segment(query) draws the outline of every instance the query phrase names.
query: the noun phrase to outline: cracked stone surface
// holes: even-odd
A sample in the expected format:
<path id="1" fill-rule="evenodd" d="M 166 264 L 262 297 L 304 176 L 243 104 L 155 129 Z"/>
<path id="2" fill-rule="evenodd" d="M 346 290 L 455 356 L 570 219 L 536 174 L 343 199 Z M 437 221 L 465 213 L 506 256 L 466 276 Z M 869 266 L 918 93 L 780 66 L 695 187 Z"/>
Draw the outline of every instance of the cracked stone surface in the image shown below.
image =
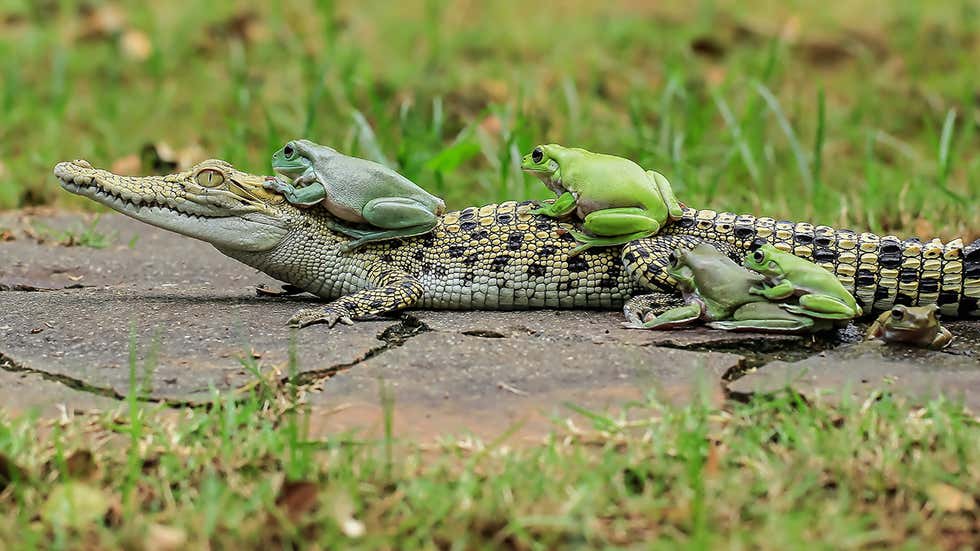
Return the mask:
<path id="1" fill-rule="evenodd" d="M 149 379 L 151 399 L 196 402 L 209 400 L 211 389 L 232 390 L 254 379 L 238 359 L 254 353 L 261 367 L 286 369 L 289 353 L 290 331 L 284 324 L 296 310 L 316 304 L 310 299 L 256 297 L 254 283 L 276 288 L 276 281 L 216 252 L 209 244 L 159 230 L 121 216 L 106 215 L 97 228 L 128 243 L 134 234 L 139 236 L 133 247 L 118 244 L 102 249 L 41 244 L 24 237 L 0 244 L 0 283 L 26 280 L 43 288 L 63 287 L 65 273 L 97 287 L 39 292 L 0 291 L 0 354 L 22 369 L 44 373 L 77 384 L 125 395 L 129 388 L 129 350 L 132 331 L 137 343 L 137 369 L 142 378 L 146 366 L 155 366 Z M 379 336 L 398 321 L 374 321 L 343 328 L 317 327 L 296 340 L 296 355 L 301 372 L 315 372 L 353 363 L 385 344 Z M 76 217 L 56 217 L 33 223 L 50 227 L 82 226 Z M 36 402 L 44 403 L 45 393 L 38 389 Z"/>
<path id="2" fill-rule="evenodd" d="M 721 397 L 721 377 L 742 361 L 737 355 L 607 343 L 598 345 L 588 340 L 574 341 L 531 337 L 487 338 L 448 332 L 427 332 L 410 339 L 405 344 L 359 364 L 356 368 L 337 374 L 323 385 L 323 391 L 312 396 L 312 402 L 325 414 L 316 425 L 324 432 L 361 427 L 378 430 L 384 422 L 379 386 L 383 380 L 395 402 L 395 428 L 400 434 L 427 433 L 435 423 L 447 430 L 475 429 L 483 435 L 499 434 L 516 423 L 529 424 L 533 432 L 546 428 L 550 414 L 572 414 L 566 403 L 601 411 L 629 400 L 641 400 L 649 390 L 667 402 L 687 402 L 700 396 L 717 402 Z"/>
<path id="3" fill-rule="evenodd" d="M 958 347 L 954 345 L 945 351 L 935 351 L 886 345 L 875 342 L 860 343 L 831 350 L 798 362 L 775 361 L 730 383 L 727 389 L 740 394 L 775 393 L 791 388 L 804 396 L 833 402 L 847 396 L 864 399 L 873 391 L 881 390 L 904 396 L 921 403 L 942 395 L 955 400 L 961 400 L 972 412 L 980 412 L 980 358 L 973 354 L 976 345 L 963 339 Z M 946 325 L 954 332 L 968 322 L 951 322 Z"/>
<path id="4" fill-rule="evenodd" d="M 481 312 L 477 315 L 447 311 L 413 311 L 409 315 L 431 329 L 437 331 L 449 331 L 487 337 L 506 337 L 537 336 L 560 340 L 593 342 L 597 344 L 614 343 L 642 346 L 660 345 L 683 348 L 705 345 L 721 347 L 747 344 L 763 339 L 770 343 L 783 343 L 787 346 L 804 342 L 804 337 L 789 335 L 762 335 L 758 333 L 737 333 L 698 328 L 680 331 L 643 331 L 623 327 L 624 317 L 620 311 L 596 311 L 574 310 L 570 311 L 538 310 L 523 312 Z"/>
<path id="5" fill-rule="evenodd" d="M 295 347 L 299 370 L 314 378 L 332 375 L 310 387 L 314 430 L 324 433 L 348 429 L 378 431 L 384 416 L 378 389 L 382 380 L 395 402 L 395 425 L 399 434 L 429 435 L 470 432 L 491 438 L 513 427 L 539 436 L 551 428 L 551 415 L 576 415 L 567 403 L 599 411 L 643 398 L 653 390 L 665 401 L 722 400 L 723 376 L 756 366 L 755 372 L 727 385 L 732 393 L 773 392 L 791 384 L 804 394 L 844 388 L 885 387 L 922 398 L 943 394 L 961 398 L 980 411 L 980 322 L 947 322 L 958 339 L 943 353 L 860 344 L 862 325 L 819 338 L 723 332 L 705 329 L 657 332 L 623 329 L 621 312 L 546 311 L 462 312 L 409 311 L 397 319 L 360 322 L 353 327 L 312 326 L 299 332 Z M 58 245 L 58 232 L 89 226 L 91 215 L 20 211 L 0 214 L 0 242 L 0 407 L 17 411 L 40 405 L 44 414 L 72 411 L 111 408 L 128 391 L 131 330 L 136 337 L 137 371 L 154 366 L 148 378 L 150 398 L 178 402 L 208 401 L 211 388 L 229 391 L 251 382 L 254 376 L 240 364 L 240 358 L 252 355 L 263 369 L 287 371 L 291 332 L 283 324 L 297 309 L 317 304 L 312 297 L 257 297 L 255 285 L 277 288 L 276 281 L 215 251 L 210 245 L 160 230 L 116 214 L 103 215 L 96 231 L 112 236 L 106 249 Z"/>
<path id="6" fill-rule="evenodd" d="M 44 416 L 53 417 L 69 414 L 77 414 L 109 410 L 124 405 L 120 401 L 94 393 L 74 389 L 60 382 L 45 379 L 41 374 L 11 371 L 0 369 L 0 402 L 4 411 L 14 414 L 24 413 L 34 408 L 39 408 L 39 413 Z M 43 401 L 38 400 L 38 396 L 43 396 Z"/>

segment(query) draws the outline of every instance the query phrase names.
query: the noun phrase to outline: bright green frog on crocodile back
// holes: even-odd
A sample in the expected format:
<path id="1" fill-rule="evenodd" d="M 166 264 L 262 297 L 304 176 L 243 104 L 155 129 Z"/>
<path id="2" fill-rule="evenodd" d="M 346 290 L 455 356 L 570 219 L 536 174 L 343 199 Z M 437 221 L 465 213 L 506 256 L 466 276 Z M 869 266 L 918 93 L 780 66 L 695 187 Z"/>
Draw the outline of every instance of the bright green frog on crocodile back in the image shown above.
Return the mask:
<path id="1" fill-rule="evenodd" d="M 672 265 L 669 270 L 684 298 L 685 305 L 671 309 L 657 316 L 648 316 L 641 325 L 632 324 L 628 327 L 654 329 L 666 329 L 689 325 L 704 320 L 710 327 L 729 330 L 784 332 L 812 332 L 832 328 L 832 322 L 793 313 L 751 291 L 765 280 L 764 276 L 747 270 L 711 245 L 700 244 L 690 250 L 679 248 L 672 253 Z"/>
<path id="2" fill-rule="evenodd" d="M 266 188 L 280 193 L 292 204 L 306 206 L 322 203 L 329 213 L 342 221 L 357 224 L 368 224 L 374 228 L 360 228 L 344 224 L 337 225 L 334 229 L 356 239 L 345 248 L 351 250 L 369 242 L 420 235 L 429 232 L 438 223 L 438 218 L 445 210 L 444 202 L 386 166 L 367 160 L 344 155 L 331 148 L 305 140 L 293 140 L 272 155 L 272 167 L 279 174 L 291 179 L 291 183 L 278 179 L 267 180 Z"/>
<path id="3" fill-rule="evenodd" d="M 668 220 L 681 218 L 683 211 L 665 177 L 655 171 L 645 171 L 634 162 L 624 158 L 591 152 L 578 148 L 566 148 L 556 144 L 538 146 L 522 159 L 522 169 L 542 180 L 544 184 L 558 195 L 554 202 L 534 212 L 552 217 L 561 217 L 575 212 L 583 221 L 583 227 L 589 234 L 578 232 L 571 234 L 582 244 L 573 255 L 594 246 L 614 246 L 656 234 Z"/>
<path id="4" fill-rule="evenodd" d="M 745 256 L 744 263 L 746 267 L 769 278 L 763 284 L 751 290 L 753 294 L 759 295 L 771 300 L 781 300 L 799 296 L 797 304 L 789 303 L 783 305 L 790 312 L 818 318 L 837 320 L 845 320 L 860 316 L 863 312 L 854 298 L 832 273 L 790 253 L 782 251 L 767 243 L 756 243 Z"/>

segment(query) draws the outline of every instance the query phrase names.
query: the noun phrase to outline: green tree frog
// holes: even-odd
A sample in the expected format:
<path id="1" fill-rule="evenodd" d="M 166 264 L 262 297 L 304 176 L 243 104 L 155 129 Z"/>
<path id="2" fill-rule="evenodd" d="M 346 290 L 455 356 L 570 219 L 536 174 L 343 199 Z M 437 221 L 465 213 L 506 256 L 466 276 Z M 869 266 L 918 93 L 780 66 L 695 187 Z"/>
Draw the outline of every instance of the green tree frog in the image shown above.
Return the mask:
<path id="1" fill-rule="evenodd" d="M 283 195 L 289 203 L 305 206 L 320 204 L 332 215 L 342 221 L 336 229 L 354 238 L 345 248 L 351 250 L 370 242 L 419 235 L 429 232 L 438 223 L 438 218 L 445 210 L 444 202 L 388 167 L 371 161 L 342 154 L 331 148 L 305 140 L 293 140 L 272 155 L 272 167 L 276 173 L 288 179 L 278 178 L 268 180 L 265 187 Z M 367 224 L 372 228 L 355 227 L 344 223 Z"/>
<path id="2" fill-rule="evenodd" d="M 766 281 L 750 290 L 753 294 L 757 294 L 771 300 L 783 300 L 798 296 L 798 303 L 786 303 L 782 306 L 791 312 L 817 318 L 840 320 L 852 319 L 863 313 L 854 298 L 831 272 L 809 261 L 778 249 L 772 245 L 756 240 L 743 260 L 746 267 L 767 277 Z"/>
<path id="3" fill-rule="evenodd" d="M 709 244 L 702 243 L 690 250 L 678 248 L 671 255 L 672 264 L 668 271 L 676 281 L 686 304 L 669 310 L 657 316 L 648 315 L 640 327 L 651 329 L 665 329 L 689 325 L 701 321 L 707 322 L 708 327 L 735 331 L 802 332 L 813 332 L 831 328 L 834 322 L 792 313 L 751 290 L 765 280 L 764 276 L 747 270 Z"/>
<path id="4" fill-rule="evenodd" d="M 946 347 L 951 343 L 953 336 L 948 330 L 940 325 L 937 316 L 939 308 L 936 304 L 915 307 L 900 305 L 896 305 L 890 310 L 882 313 L 869 328 L 866 336 L 867 340 L 880 340 L 890 343 L 903 343 L 938 350 Z"/>
<path id="5" fill-rule="evenodd" d="M 573 236 L 582 244 L 573 254 L 594 246 L 613 246 L 655 234 L 670 220 L 682 217 L 682 209 L 665 177 L 655 171 L 646 171 L 631 160 L 610 155 L 594 153 L 578 148 L 568 148 L 555 144 L 537 146 L 522 159 L 522 170 L 539 178 L 557 197 L 553 202 L 533 212 L 553 217 L 559 217 L 575 213 L 583 222 L 583 228 L 590 233 L 573 232 Z"/>

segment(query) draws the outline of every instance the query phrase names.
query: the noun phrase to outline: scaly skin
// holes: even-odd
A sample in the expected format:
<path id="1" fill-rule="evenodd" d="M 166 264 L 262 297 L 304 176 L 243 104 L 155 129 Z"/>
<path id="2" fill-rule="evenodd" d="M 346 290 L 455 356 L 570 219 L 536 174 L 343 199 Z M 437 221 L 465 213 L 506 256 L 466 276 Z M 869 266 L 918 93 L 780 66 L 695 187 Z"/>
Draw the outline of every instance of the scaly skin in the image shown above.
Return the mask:
<path id="1" fill-rule="evenodd" d="M 964 249 L 959 240 L 947 244 L 883 237 L 706 210 L 686 209 L 683 217 L 653 237 L 569 256 L 576 245 L 571 226 L 543 216 L 531 215 L 534 204 L 509 202 L 445 213 L 430 234 L 369 244 L 347 254 L 341 250 L 351 239 L 333 230 L 338 222 L 321 209 L 298 209 L 262 186 L 267 177 L 240 172 L 222 161 L 207 161 L 187 171 L 166 176 L 127 177 L 92 168 L 86 161 L 59 163 L 54 171 L 65 190 L 85 196 L 145 222 L 211 243 L 221 252 L 288 283 L 332 302 L 323 307 L 302 310 L 290 320 L 293 325 L 354 320 L 410 307 L 449 309 L 616 308 L 627 302 L 627 317 L 639 319 L 652 309 L 678 305 L 678 299 L 663 292 L 673 290 L 673 281 L 667 272 L 670 252 L 679 247 L 691 248 L 703 241 L 712 243 L 739 260 L 754 239 L 761 238 L 830 269 L 867 309 L 890 309 L 898 297 L 911 304 L 928 304 L 940 298 L 944 315 L 980 317 L 980 241 Z"/>

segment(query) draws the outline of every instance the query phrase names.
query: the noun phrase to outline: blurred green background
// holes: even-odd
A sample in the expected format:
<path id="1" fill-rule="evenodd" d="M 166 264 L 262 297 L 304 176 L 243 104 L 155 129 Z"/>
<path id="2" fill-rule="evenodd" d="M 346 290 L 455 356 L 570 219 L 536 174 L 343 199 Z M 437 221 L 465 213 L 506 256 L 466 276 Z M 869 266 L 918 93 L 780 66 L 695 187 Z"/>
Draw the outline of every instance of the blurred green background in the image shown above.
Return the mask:
<path id="1" fill-rule="evenodd" d="M 978 237 L 980 85 L 980 3 L 967 1 L 717 2 L 425 0 L 382 1 L 192 2 L 76 2 L 0 0 L 0 209 L 48 203 L 94 207 L 60 191 L 49 172 L 57 160 L 79 158 L 129 174 L 164 171 L 216 156 L 251 171 L 267 172 L 269 155 L 289 138 L 306 137 L 392 166 L 457 207 L 512 198 L 547 197 L 544 187 L 518 171 L 519 156 L 539 142 L 555 142 L 626 156 L 666 174 L 686 204 L 908 235 Z"/>

